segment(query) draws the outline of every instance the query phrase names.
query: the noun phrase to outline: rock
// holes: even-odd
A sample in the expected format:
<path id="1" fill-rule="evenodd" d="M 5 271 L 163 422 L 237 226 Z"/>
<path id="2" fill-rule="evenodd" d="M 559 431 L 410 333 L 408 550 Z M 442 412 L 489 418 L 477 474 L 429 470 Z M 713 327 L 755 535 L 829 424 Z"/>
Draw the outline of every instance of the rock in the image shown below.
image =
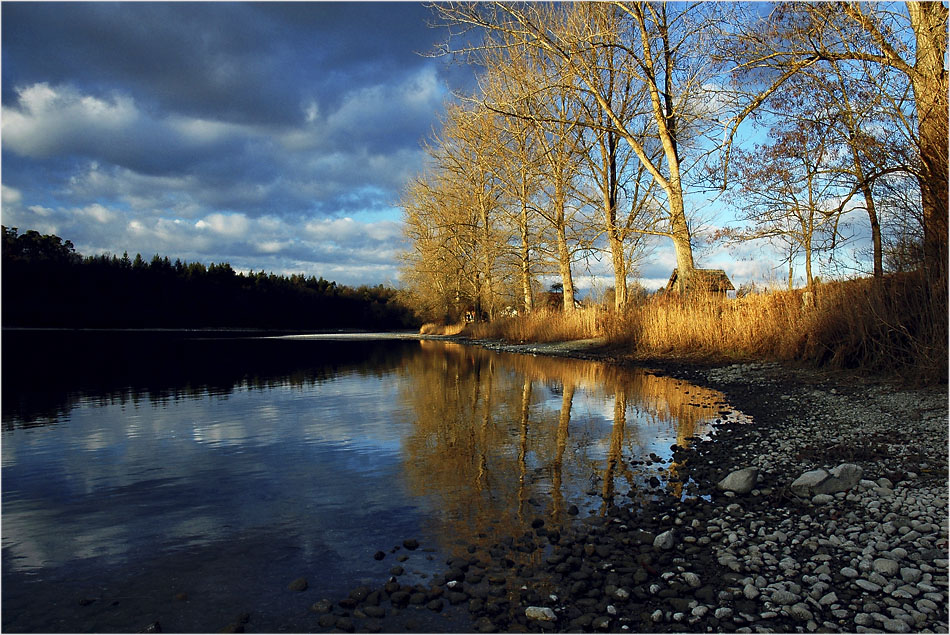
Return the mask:
<path id="1" fill-rule="evenodd" d="M 791 484 L 790 488 L 797 496 L 805 498 L 820 494 L 833 494 L 850 490 L 858 484 L 864 469 L 854 464 L 842 464 L 829 471 L 822 468 L 803 473 Z"/>
<path id="2" fill-rule="evenodd" d="M 802 603 L 798 603 L 788 608 L 788 612 L 791 617 L 799 621 L 807 621 L 813 619 L 813 615 L 806 604 Z"/>
<path id="3" fill-rule="evenodd" d="M 656 536 L 653 545 L 654 548 L 660 550 L 672 550 L 676 543 L 674 530 L 671 529 Z"/>
<path id="4" fill-rule="evenodd" d="M 714 615 L 717 619 L 721 620 L 730 619 L 733 615 L 733 609 L 728 607 L 720 607 L 715 610 Z"/>
<path id="5" fill-rule="evenodd" d="M 902 620 L 885 618 L 882 622 L 882 625 L 885 630 L 889 632 L 902 633 L 907 633 L 911 631 L 910 626 Z"/>
<path id="6" fill-rule="evenodd" d="M 755 467 L 748 467 L 732 472 L 718 482 L 718 486 L 720 490 L 734 492 L 738 494 L 746 494 L 750 492 L 755 488 L 759 473 L 759 469 Z"/>
<path id="7" fill-rule="evenodd" d="M 882 575 L 890 577 L 897 575 L 900 571 L 900 567 L 899 563 L 893 560 L 885 558 L 879 558 L 874 560 L 872 566 L 874 571 Z"/>
<path id="8" fill-rule="evenodd" d="M 856 585 L 865 590 L 871 592 L 877 592 L 881 590 L 880 586 L 868 580 L 862 579 L 857 579 L 855 582 Z"/>
<path id="9" fill-rule="evenodd" d="M 327 599 L 323 599 L 316 602 L 311 606 L 310 610 L 317 613 L 321 614 L 325 614 L 330 612 L 333 607 L 333 603 Z"/>
<path id="10" fill-rule="evenodd" d="M 288 584 L 287 589 L 293 592 L 302 592 L 308 589 L 308 583 L 305 577 L 301 577 L 294 580 Z"/>
<path id="11" fill-rule="evenodd" d="M 380 560 L 384 559 L 386 555 L 385 552 L 381 551 L 377 551 L 373 556 L 375 560 Z"/>
<path id="12" fill-rule="evenodd" d="M 921 578 L 922 574 L 920 570 L 915 568 L 905 567 L 900 569 L 900 574 L 903 581 L 907 583 L 917 583 Z"/>
<path id="13" fill-rule="evenodd" d="M 696 574 L 692 572 L 685 572 L 682 576 L 684 580 L 690 587 L 695 589 L 701 587 L 701 582 L 700 577 Z"/>
<path id="14" fill-rule="evenodd" d="M 818 601 L 819 605 L 824 606 L 828 606 L 838 602 L 838 598 L 835 592 L 833 591 L 822 596 Z"/>
<path id="15" fill-rule="evenodd" d="M 553 622 L 557 620 L 557 618 L 553 610 L 548 607 L 530 606 L 525 609 L 525 616 L 529 619 L 548 622 Z"/>
<path id="16" fill-rule="evenodd" d="M 841 575 L 847 578 L 855 578 L 859 575 L 857 570 L 851 567 L 843 567 L 840 571 Z"/>
<path id="17" fill-rule="evenodd" d="M 794 494 L 804 498 L 812 495 L 815 490 L 830 477 L 830 473 L 824 469 L 818 469 L 803 473 L 789 486 Z"/>
<path id="18" fill-rule="evenodd" d="M 835 499 L 833 495 L 827 494 L 816 494 L 811 499 L 813 504 L 818 505 L 831 504 Z"/>
<path id="19" fill-rule="evenodd" d="M 786 590 L 776 590 L 772 592 L 771 597 L 772 602 L 779 605 L 784 606 L 795 604 L 799 600 L 799 596 Z"/>
<path id="20" fill-rule="evenodd" d="M 419 545 L 418 540 L 414 539 L 408 539 L 403 541 L 403 547 L 411 551 L 418 549 Z"/>

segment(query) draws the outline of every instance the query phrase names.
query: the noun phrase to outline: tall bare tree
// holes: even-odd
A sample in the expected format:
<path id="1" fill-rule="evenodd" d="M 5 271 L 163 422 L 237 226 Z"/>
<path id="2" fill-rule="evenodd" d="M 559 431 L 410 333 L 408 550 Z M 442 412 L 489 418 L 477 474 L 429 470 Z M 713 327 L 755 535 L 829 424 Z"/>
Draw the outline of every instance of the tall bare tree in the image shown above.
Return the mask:
<path id="1" fill-rule="evenodd" d="M 496 34 L 506 42 L 514 41 L 536 50 L 548 58 L 564 83 L 583 93 L 602 110 L 604 121 L 581 121 L 584 126 L 609 130 L 622 138 L 665 195 L 668 226 L 663 233 L 671 239 L 684 284 L 695 268 L 684 196 L 683 146 L 705 114 L 699 106 L 710 73 L 709 64 L 700 64 L 705 52 L 701 50 L 708 22 L 699 18 L 706 9 L 692 5 L 672 15 L 665 4 L 619 2 L 600 5 L 584 5 L 585 10 L 615 12 L 618 18 L 595 27 L 583 14 L 564 5 L 489 3 L 433 4 L 446 25 L 460 31 L 477 28 Z M 647 96 L 649 107 L 643 116 L 650 124 L 648 137 L 644 137 L 639 129 L 601 91 L 602 68 L 598 64 L 597 48 L 609 47 L 630 57 L 629 76 Z M 650 151 L 651 140 L 656 140 L 662 151 L 658 157 Z M 462 46 L 463 51 L 476 52 L 480 47 Z"/>

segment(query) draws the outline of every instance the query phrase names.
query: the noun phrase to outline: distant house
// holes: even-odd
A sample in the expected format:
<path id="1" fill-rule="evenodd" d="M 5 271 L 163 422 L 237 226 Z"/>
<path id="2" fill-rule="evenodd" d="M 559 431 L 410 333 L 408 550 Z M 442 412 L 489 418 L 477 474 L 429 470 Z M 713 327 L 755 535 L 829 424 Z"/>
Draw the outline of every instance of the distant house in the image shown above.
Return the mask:
<path id="1" fill-rule="evenodd" d="M 715 293 L 727 295 L 734 297 L 735 288 L 723 269 L 694 269 L 693 274 L 686 283 L 686 292 L 696 291 L 708 293 Z M 667 292 L 680 290 L 678 268 L 674 268 L 666 288 Z"/>

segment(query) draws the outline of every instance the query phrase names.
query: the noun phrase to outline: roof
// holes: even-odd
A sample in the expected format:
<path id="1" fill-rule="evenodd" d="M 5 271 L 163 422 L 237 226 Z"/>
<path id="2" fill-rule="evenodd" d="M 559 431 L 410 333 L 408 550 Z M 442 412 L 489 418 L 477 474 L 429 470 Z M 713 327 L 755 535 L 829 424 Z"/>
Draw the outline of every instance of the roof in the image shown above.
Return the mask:
<path id="1" fill-rule="evenodd" d="M 695 289 L 710 292 L 724 293 L 725 291 L 736 290 L 723 269 L 694 269 L 693 274 L 687 283 L 686 291 L 690 291 Z M 674 268 L 667 286 L 665 290 L 670 291 L 676 287 L 678 278 L 678 268 Z"/>

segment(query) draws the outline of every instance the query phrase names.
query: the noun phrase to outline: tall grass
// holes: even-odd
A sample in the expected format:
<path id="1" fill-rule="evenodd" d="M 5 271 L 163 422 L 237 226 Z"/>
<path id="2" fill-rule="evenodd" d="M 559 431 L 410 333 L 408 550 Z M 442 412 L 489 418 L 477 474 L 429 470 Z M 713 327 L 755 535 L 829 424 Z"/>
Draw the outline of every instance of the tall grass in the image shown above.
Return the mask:
<path id="1" fill-rule="evenodd" d="M 471 325 L 467 332 L 473 337 L 480 339 L 501 339 L 511 342 L 542 342 L 565 341 L 602 337 L 602 324 L 605 313 L 598 308 L 591 307 L 576 310 L 568 313 L 547 309 L 540 309 L 527 315 L 499 319 L 491 322 L 484 322 Z"/>
<path id="2" fill-rule="evenodd" d="M 731 299 L 715 295 L 657 295 L 620 313 L 591 307 L 570 313 L 539 311 L 527 316 L 503 319 L 487 324 L 469 325 L 464 334 L 479 338 L 494 338 L 517 342 L 539 342 L 602 338 L 612 347 L 638 358 L 672 357 L 712 361 L 780 360 L 805 362 L 820 367 L 857 369 L 900 376 L 918 383 L 947 380 L 948 336 L 947 296 L 945 286 L 928 284 L 921 273 L 889 275 L 882 280 L 862 279 L 822 284 L 816 289 L 814 305 L 805 307 L 801 291 L 776 291 Z"/>

